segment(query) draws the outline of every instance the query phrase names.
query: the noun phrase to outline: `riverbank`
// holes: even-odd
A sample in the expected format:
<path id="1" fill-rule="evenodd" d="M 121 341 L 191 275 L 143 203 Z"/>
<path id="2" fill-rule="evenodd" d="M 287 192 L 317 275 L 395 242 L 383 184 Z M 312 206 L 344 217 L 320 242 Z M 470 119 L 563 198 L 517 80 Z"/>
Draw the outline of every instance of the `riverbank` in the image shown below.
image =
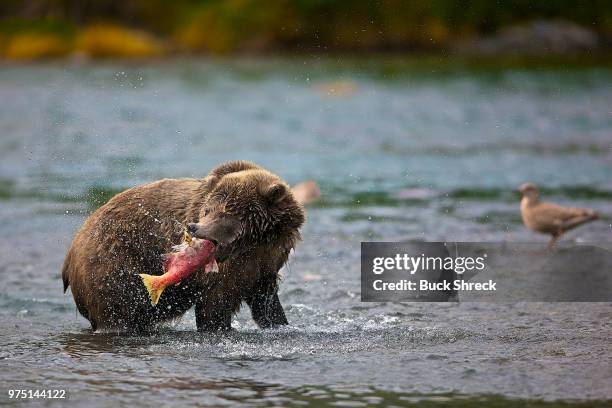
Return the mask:
<path id="1" fill-rule="evenodd" d="M 182 56 L 307 55 L 356 55 L 360 54 L 409 55 L 420 55 L 424 54 L 455 58 L 510 57 L 514 59 L 539 58 L 586 60 L 612 54 L 612 34 L 607 31 L 601 32 L 568 21 L 558 20 L 535 20 L 503 27 L 492 33 L 453 31 L 440 23 L 425 23 L 417 27 L 413 33 L 391 41 L 383 31 L 378 32 L 378 38 L 370 41 L 363 41 L 364 32 L 356 31 L 352 39 L 311 41 L 306 39 L 291 43 L 270 39 L 263 41 L 252 39 L 228 39 L 231 35 L 208 31 L 198 24 L 182 27 L 173 32 L 163 34 L 114 23 L 101 23 L 78 26 L 53 21 L 18 23 L 8 23 L 0 20 L 0 60 L 19 61 L 35 61 L 59 59 L 85 60 L 124 59 L 146 60 Z"/>

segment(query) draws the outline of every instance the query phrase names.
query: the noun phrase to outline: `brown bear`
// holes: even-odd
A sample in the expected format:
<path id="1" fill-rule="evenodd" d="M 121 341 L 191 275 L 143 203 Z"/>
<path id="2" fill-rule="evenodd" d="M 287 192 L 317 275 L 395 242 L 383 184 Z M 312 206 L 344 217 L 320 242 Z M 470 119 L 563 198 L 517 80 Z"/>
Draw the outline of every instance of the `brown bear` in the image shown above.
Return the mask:
<path id="1" fill-rule="evenodd" d="M 197 330 L 230 330 L 231 316 L 238 311 L 243 300 L 249 305 L 254 321 L 262 328 L 288 324 L 277 294 L 279 271 L 300 238 L 299 229 L 305 221 L 304 207 L 296 200 L 287 184 L 277 176 L 253 163 L 238 161 L 223 164 L 213 170 L 204 179 L 166 179 L 129 189 L 115 196 L 91 215 L 77 233 L 66 256 L 62 271 L 64 291 L 70 286 L 79 312 L 90 321 L 93 330 L 142 331 L 151 328 L 155 323 L 179 317 L 195 304 Z M 152 306 L 139 274 L 163 274 L 163 255 L 181 240 L 185 224 L 194 236 L 212 241 L 215 245 L 215 256 L 219 266 L 219 272 L 198 271 L 178 284 L 167 288 L 156 306 Z"/>

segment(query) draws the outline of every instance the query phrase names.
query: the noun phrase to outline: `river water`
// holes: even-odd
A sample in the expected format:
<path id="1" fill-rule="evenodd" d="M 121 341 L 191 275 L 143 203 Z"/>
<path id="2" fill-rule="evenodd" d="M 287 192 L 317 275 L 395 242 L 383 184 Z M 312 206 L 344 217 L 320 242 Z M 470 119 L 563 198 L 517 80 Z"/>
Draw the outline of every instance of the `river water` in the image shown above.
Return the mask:
<path id="1" fill-rule="evenodd" d="M 8 389 L 67 389 L 68 402 L 92 407 L 201 405 L 362 406 L 374 405 L 467 406 L 556 406 L 562 403 L 579 406 L 610 405 L 612 398 L 611 303 L 360 303 L 360 242 L 408 240 L 446 241 L 545 242 L 547 238 L 524 230 L 518 214 L 518 197 L 511 191 L 527 180 L 543 186 L 546 198 L 569 205 L 593 207 L 603 214 L 602 219 L 567 234 L 564 240 L 578 242 L 612 242 L 612 147 L 612 71 L 605 68 L 539 69 L 470 69 L 392 60 L 371 61 L 299 59 L 161 62 L 146 66 L 128 64 L 3 66 L 0 75 L 0 402 L 22 404 L 8 398 Z M 203 177 L 213 166 L 230 159 L 251 159 L 292 182 L 315 178 L 322 187 L 322 200 L 309 208 L 301 242 L 283 272 L 280 296 L 291 326 L 277 330 L 259 330 L 244 309 L 233 321 L 233 333 L 218 335 L 196 333 L 193 312 L 145 337 L 90 333 L 87 322 L 77 313 L 71 296 L 62 294 L 61 263 L 72 236 L 88 214 L 115 193 L 127 187 L 165 177 Z M 65 405 L 66 401 L 36 401 L 40 404 Z"/>

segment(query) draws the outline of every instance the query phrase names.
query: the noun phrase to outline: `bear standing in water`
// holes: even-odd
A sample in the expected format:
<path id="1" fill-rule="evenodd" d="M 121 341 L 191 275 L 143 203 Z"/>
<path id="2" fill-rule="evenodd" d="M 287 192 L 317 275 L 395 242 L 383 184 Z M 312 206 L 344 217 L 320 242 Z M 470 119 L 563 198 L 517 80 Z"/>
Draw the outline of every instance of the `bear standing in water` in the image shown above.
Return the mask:
<path id="1" fill-rule="evenodd" d="M 289 186 L 277 176 L 252 163 L 240 161 L 224 164 L 216 168 L 203 179 L 167 179 L 129 189 L 117 195 L 91 215 L 77 233 L 66 256 L 62 271 L 64 291 L 70 286 L 79 312 L 89 320 L 94 330 L 143 331 L 158 322 L 179 317 L 195 304 L 197 330 L 230 330 L 231 316 L 238 311 L 243 300 L 249 305 L 254 320 L 262 328 L 288 324 L 278 297 L 278 274 L 300 237 L 299 230 L 305 219 L 303 206 L 294 198 Z M 183 232 L 180 225 L 186 225 L 195 237 L 212 241 L 215 246 L 215 256 L 219 266 L 219 272 L 210 273 L 200 270 L 177 285 L 167 287 L 157 306 L 152 306 L 139 274 L 144 273 L 155 275 L 163 273 L 163 254 L 169 252 L 172 246 L 180 242 Z"/>

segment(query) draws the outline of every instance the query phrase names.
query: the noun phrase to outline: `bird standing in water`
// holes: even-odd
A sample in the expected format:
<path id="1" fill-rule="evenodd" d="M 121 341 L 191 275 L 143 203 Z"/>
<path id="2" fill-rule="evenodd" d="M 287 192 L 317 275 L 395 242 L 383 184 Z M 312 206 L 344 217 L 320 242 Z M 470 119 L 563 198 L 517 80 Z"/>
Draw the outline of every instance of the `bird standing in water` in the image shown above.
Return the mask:
<path id="1" fill-rule="evenodd" d="M 586 208 L 573 208 L 560 206 L 552 203 L 548 203 L 540 201 L 538 188 L 532 183 L 526 183 L 520 186 L 520 191 L 522 198 L 520 205 L 520 209 L 523 222 L 530 229 L 534 231 L 552 235 L 547 248 L 552 249 L 556 242 L 563 233 L 583 224 L 597 219 L 598 215 L 594 210 Z"/>

